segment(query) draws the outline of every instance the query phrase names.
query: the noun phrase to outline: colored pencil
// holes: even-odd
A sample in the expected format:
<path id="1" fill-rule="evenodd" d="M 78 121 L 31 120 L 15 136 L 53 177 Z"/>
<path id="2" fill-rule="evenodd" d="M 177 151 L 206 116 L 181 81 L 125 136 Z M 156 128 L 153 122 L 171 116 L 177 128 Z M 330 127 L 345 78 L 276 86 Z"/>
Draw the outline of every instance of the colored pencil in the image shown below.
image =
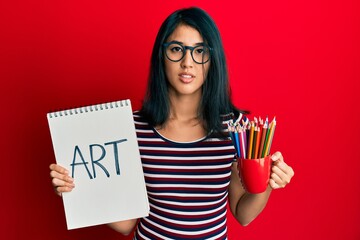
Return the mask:
<path id="1" fill-rule="evenodd" d="M 243 114 L 241 113 L 239 113 L 239 115 L 237 119 L 234 124 L 234 126 L 237 126 L 240 122 L 240 121 L 242 118 Z"/>
<path id="2" fill-rule="evenodd" d="M 257 135 L 258 133 L 256 125 L 254 127 L 254 131 L 252 145 L 251 159 L 254 159 L 255 155 L 255 153 L 257 138 L 258 136 Z"/>
<path id="3" fill-rule="evenodd" d="M 242 158 L 245 159 L 246 159 L 246 140 L 245 135 L 246 137 L 245 131 L 242 127 L 240 130 L 240 139 Z"/>
<path id="4" fill-rule="evenodd" d="M 239 140 L 238 131 L 237 133 L 236 129 L 235 127 L 234 134 L 236 146 L 236 149 L 235 147 L 237 154 L 237 156 L 241 157 L 239 156 L 241 156 L 240 147 Z"/>
<path id="5" fill-rule="evenodd" d="M 256 134 L 257 136 L 255 144 L 255 149 L 253 158 L 256 159 L 258 158 L 258 154 L 260 145 L 261 136 L 261 132 L 260 127 L 257 127 L 257 134 Z"/>
<path id="6" fill-rule="evenodd" d="M 264 147 L 266 136 L 266 134 L 268 126 L 267 122 L 265 120 L 264 126 L 263 124 L 262 135 L 260 145 L 259 152 L 259 156 L 257 157 L 261 158 L 262 156 L 262 154 Z"/>
<path id="7" fill-rule="evenodd" d="M 254 134 L 254 122 L 252 121 L 251 123 L 249 135 L 248 140 L 248 149 L 247 156 L 248 154 L 248 159 L 251 159 L 252 155 L 253 142 Z"/>
<path id="8" fill-rule="evenodd" d="M 256 159 L 265 157 L 270 154 L 271 146 L 273 141 L 276 124 L 276 116 L 270 123 L 267 116 L 264 121 L 261 117 L 257 118 L 255 116 L 253 121 L 250 121 L 247 117 L 240 114 L 236 121 L 230 120 L 228 123 L 228 132 L 235 149 L 237 157 L 245 159 Z"/>
<path id="9" fill-rule="evenodd" d="M 260 154 L 262 135 L 263 131 L 263 127 L 264 123 L 262 119 L 261 118 L 260 116 L 259 118 L 259 129 L 257 147 L 256 155 L 255 159 L 256 158 L 260 157 L 261 153 Z"/>
<path id="10" fill-rule="evenodd" d="M 264 148 L 263 157 L 266 157 L 269 150 L 268 148 L 269 146 L 271 131 L 272 130 L 273 122 L 271 122 L 267 130 L 266 137 L 264 145 Z"/>
<path id="11" fill-rule="evenodd" d="M 265 149 L 266 151 L 266 146 L 268 139 L 270 130 L 270 126 L 268 126 L 264 134 L 265 134 L 264 143 L 262 150 L 261 158 L 265 157 L 265 152 L 266 154 Z M 268 123 L 268 118 L 266 118 L 265 122 Z"/>
<path id="12" fill-rule="evenodd" d="M 276 119 L 275 116 L 271 123 L 270 133 L 269 138 L 267 142 L 266 147 L 265 154 L 268 155 L 270 154 L 270 148 L 274 134 L 276 123 Z"/>

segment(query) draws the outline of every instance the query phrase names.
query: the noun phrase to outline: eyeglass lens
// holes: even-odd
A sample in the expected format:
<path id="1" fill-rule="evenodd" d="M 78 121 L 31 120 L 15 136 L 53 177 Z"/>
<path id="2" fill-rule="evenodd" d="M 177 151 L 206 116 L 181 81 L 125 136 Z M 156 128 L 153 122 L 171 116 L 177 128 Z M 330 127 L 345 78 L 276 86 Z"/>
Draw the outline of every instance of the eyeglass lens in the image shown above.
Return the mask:
<path id="1" fill-rule="evenodd" d="M 200 45 L 192 48 L 193 47 L 185 47 L 177 43 L 170 43 L 166 48 L 166 54 L 168 58 L 172 61 L 179 61 L 183 58 L 186 53 L 185 48 L 186 48 L 190 49 L 192 57 L 195 62 L 200 64 L 205 63 L 209 60 L 210 56 L 210 52 L 208 47 Z"/>

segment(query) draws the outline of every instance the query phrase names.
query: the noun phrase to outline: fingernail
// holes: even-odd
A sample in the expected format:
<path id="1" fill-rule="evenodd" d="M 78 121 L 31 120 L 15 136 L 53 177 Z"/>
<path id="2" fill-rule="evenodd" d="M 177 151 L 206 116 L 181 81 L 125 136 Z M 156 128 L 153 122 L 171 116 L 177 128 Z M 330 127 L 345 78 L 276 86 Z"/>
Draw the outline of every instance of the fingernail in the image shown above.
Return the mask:
<path id="1" fill-rule="evenodd" d="M 274 161 L 278 160 L 278 156 L 277 155 L 273 155 L 272 154 L 271 159 Z"/>

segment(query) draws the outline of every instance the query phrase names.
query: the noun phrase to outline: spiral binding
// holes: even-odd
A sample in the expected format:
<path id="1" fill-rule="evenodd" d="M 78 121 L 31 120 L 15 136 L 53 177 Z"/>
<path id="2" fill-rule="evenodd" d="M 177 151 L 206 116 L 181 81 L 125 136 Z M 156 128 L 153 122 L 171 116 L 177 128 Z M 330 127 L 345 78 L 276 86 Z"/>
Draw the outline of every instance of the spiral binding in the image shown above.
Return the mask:
<path id="1" fill-rule="evenodd" d="M 90 112 L 99 111 L 116 108 L 122 107 L 131 105 L 130 104 L 130 99 L 125 99 L 127 100 L 123 100 L 105 103 L 87 106 L 76 108 L 64 110 L 57 111 L 49 113 L 48 112 L 48 117 L 51 118 L 61 117 L 65 116 L 81 114 Z"/>

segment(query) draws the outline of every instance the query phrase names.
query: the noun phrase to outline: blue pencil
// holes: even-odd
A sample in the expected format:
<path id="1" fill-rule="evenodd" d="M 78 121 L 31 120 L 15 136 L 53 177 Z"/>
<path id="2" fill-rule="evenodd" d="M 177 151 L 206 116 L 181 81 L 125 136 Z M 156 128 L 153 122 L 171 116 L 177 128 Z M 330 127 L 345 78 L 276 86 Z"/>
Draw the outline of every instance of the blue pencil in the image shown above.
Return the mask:
<path id="1" fill-rule="evenodd" d="M 241 153 L 240 149 L 239 138 L 238 133 L 235 129 L 234 133 L 235 143 L 235 147 L 237 154 L 238 157 L 241 157 Z"/>

